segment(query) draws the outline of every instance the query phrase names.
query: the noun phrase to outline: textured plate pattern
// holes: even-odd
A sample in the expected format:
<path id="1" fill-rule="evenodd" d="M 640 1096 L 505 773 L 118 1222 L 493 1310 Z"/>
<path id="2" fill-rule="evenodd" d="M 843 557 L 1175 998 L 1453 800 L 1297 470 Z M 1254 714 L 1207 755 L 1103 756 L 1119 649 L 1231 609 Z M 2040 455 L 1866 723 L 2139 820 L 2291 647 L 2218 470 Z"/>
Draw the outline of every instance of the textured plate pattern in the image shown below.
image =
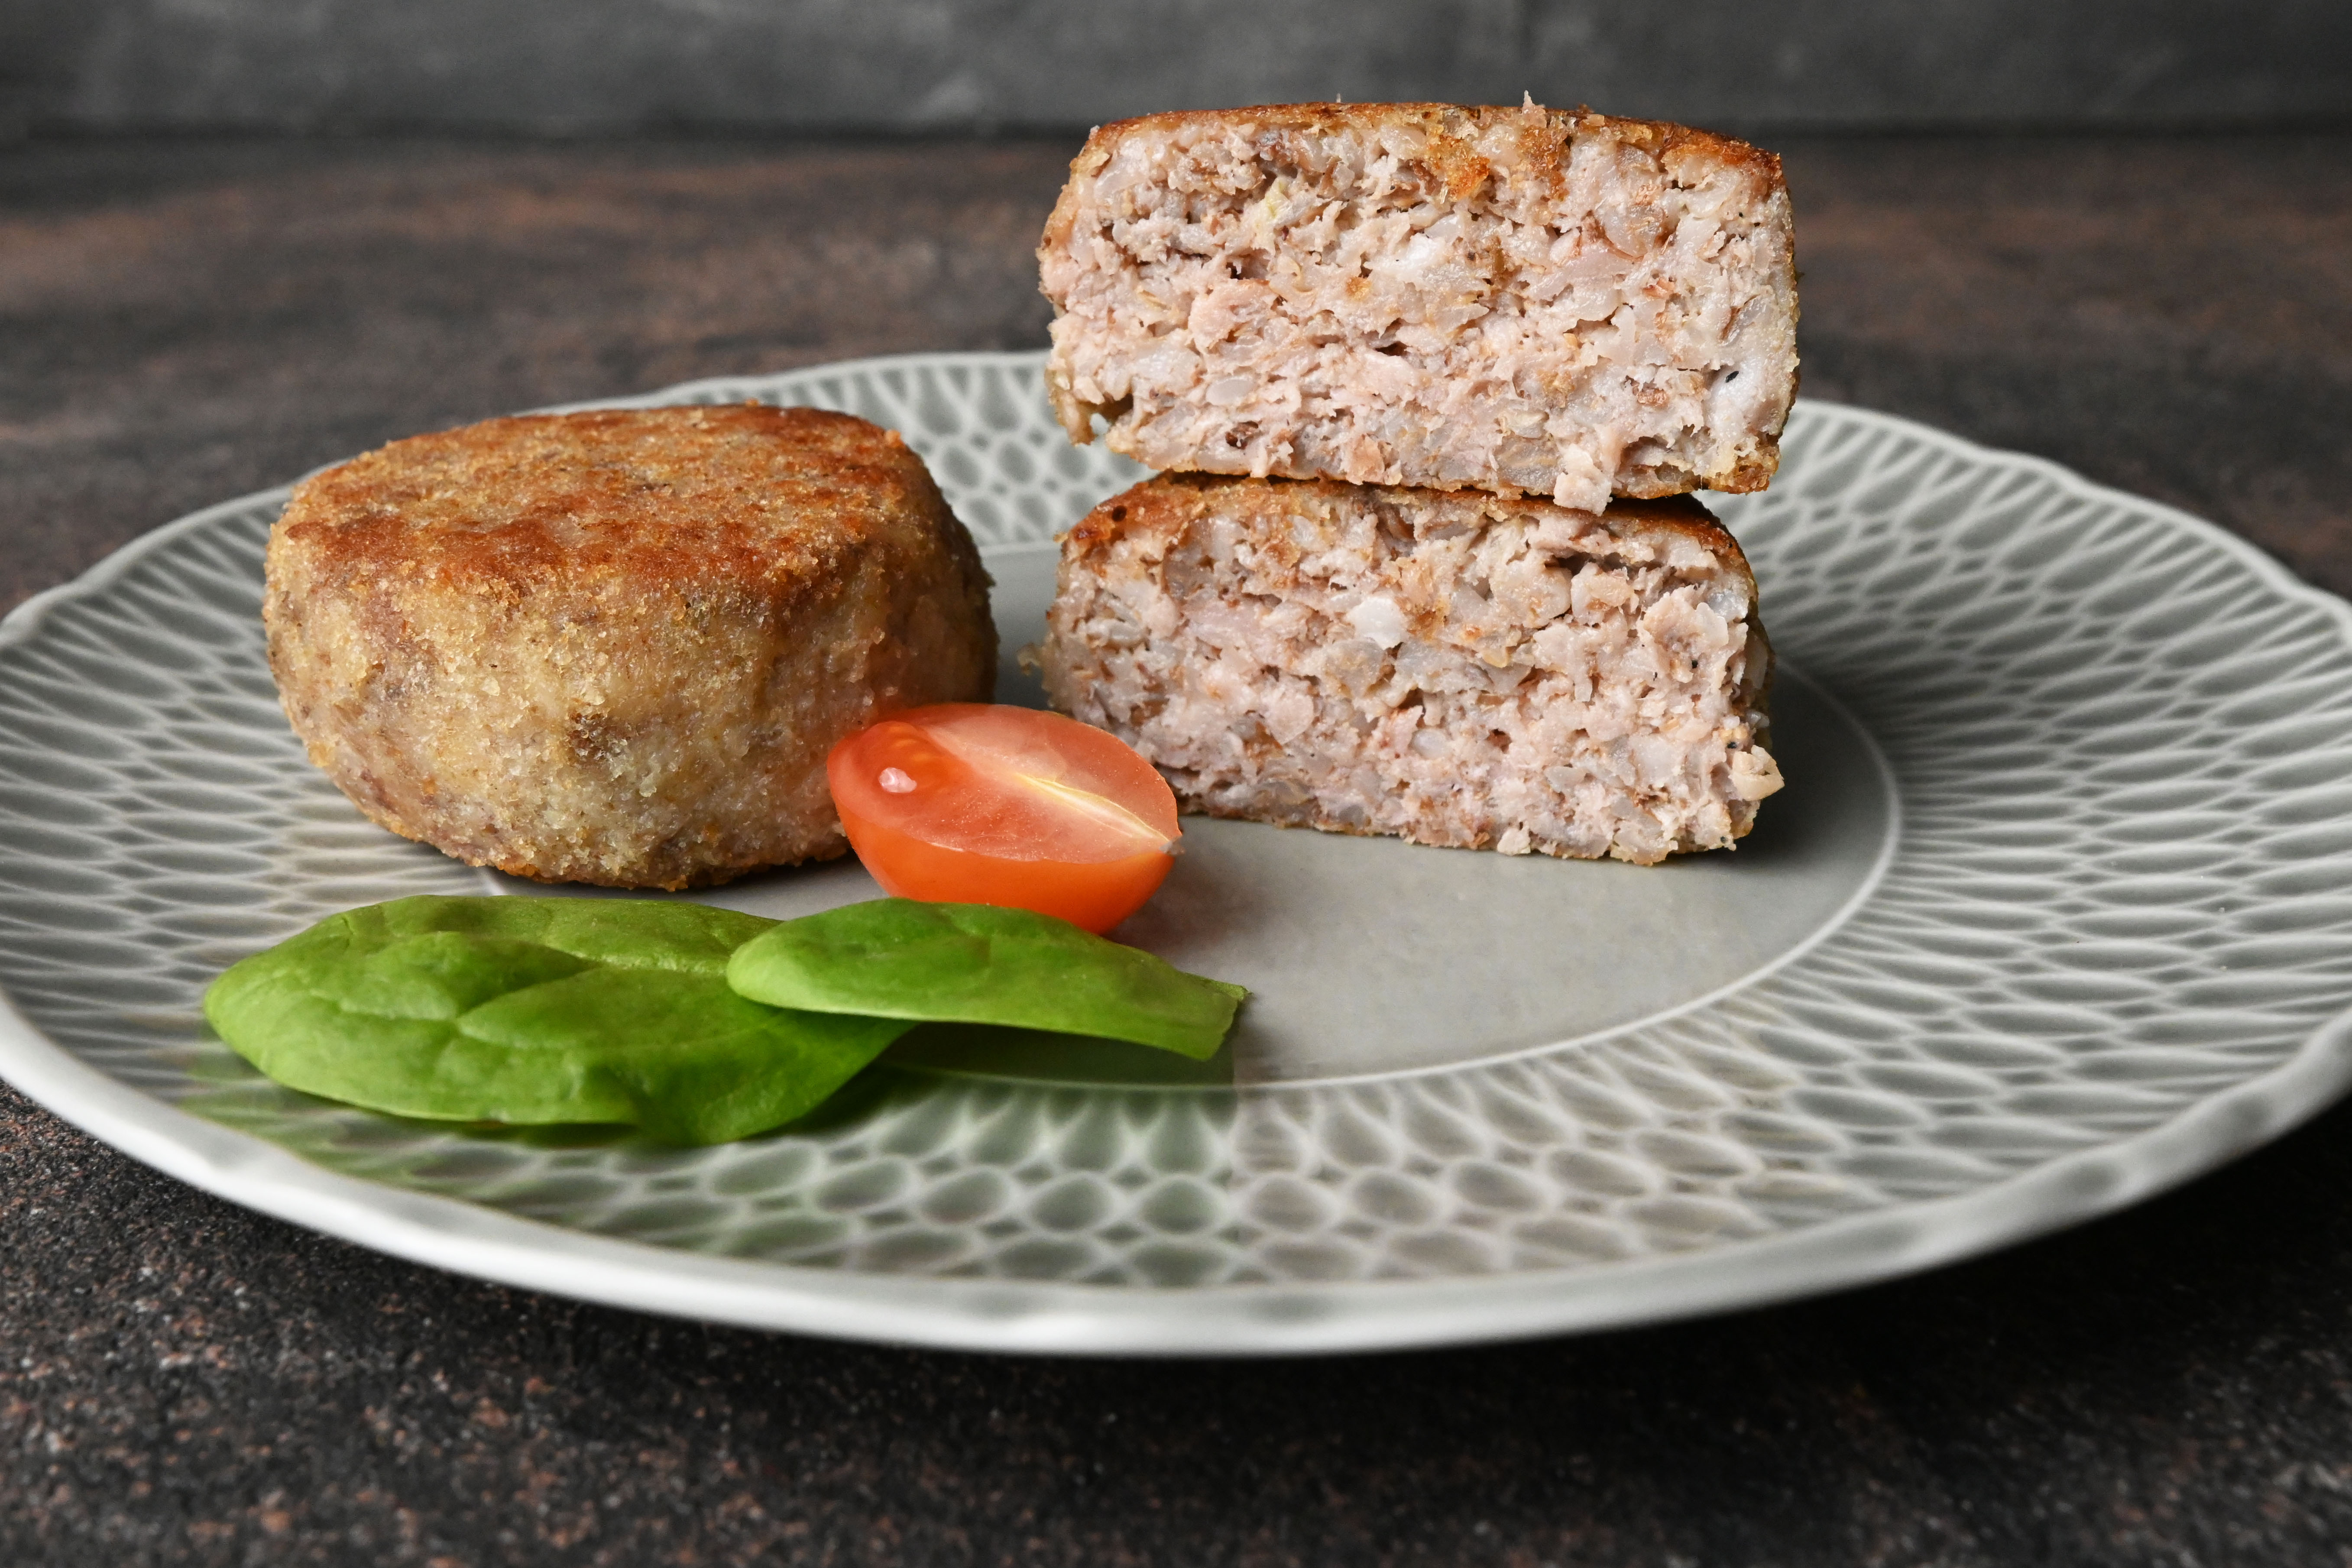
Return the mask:
<path id="1" fill-rule="evenodd" d="M 282 491 L 187 518 L 12 616 L 0 636 L 0 986 L 29 1028 L 0 1029 L 0 1067 L 38 1099 L 147 1158 L 231 1195 L 400 1252 L 533 1285 L 786 1327 L 1026 1348 L 1274 1349 L 1440 1341 L 1661 1316 L 1881 1275 L 2049 1227 L 2193 1173 L 2315 1110 L 2344 1087 L 2352 970 L 2352 631 L 2347 611 L 2198 521 L 1888 417 L 1803 405 L 1770 492 L 1717 503 L 1754 559 L 1777 645 L 1874 738 L 1895 780 L 1902 822 L 1880 881 L 1844 923 L 1764 977 L 1671 1016 L 1497 1061 L 1367 1079 L 1237 1088 L 1087 1089 L 883 1069 L 791 1132 L 709 1151 L 666 1152 L 619 1135 L 459 1131 L 354 1112 L 275 1089 L 205 1035 L 196 999 L 222 965 L 334 910 L 411 892 L 480 890 L 478 874 L 370 827 L 299 758 L 260 659 L 259 552 Z M 986 547 L 1041 542 L 1139 470 L 1062 441 L 1036 392 L 1039 355 L 908 358 L 672 389 L 639 403 L 760 398 L 840 406 L 905 430 Z"/>

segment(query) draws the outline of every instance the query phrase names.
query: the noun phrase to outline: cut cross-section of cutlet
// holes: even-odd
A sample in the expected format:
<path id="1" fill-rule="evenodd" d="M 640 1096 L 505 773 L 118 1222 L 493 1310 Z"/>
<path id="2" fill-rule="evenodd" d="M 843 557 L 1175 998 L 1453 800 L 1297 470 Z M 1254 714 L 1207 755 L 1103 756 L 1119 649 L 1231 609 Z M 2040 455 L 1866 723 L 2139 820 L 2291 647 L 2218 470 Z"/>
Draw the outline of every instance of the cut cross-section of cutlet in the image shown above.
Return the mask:
<path id="1" fill-rule="evenodd" d="M 1672 853 L 1731 846 L 1782 781 L 1764 744 L 1771 654 L 1757 618 L 1754 578 L 1734 540 L 1689 499 L 1619 502 L 1598 513 L 1533 499 L 1313 482 L 1163 475 L 1102 503 L 1066 536 L 1042 657 L 1048 692 L 1062 710 L 1124 738 L 1161 770 L 1186 805 L 1210 814 L 1453 846 L 1653 863 Z"/>
<path id="2" fill-rule="evenodd" d="M 1526 493 L 1593 510 L 1609 499 L 1764 488 L 1796 384 L 1796 299 L 1790 202 L 1777 157 L 1736 141 L 1680 126 L 1542 109 L 1374 104 L 1282 106 L 1153 115 L 1097 129 L 1079 154 L 1040 246 L 1043 289 L 1056 308 L 1047 384 L 1072 439 L 1089 442 L 1098 417 L 1110 447 L 1156 468 Z"/>

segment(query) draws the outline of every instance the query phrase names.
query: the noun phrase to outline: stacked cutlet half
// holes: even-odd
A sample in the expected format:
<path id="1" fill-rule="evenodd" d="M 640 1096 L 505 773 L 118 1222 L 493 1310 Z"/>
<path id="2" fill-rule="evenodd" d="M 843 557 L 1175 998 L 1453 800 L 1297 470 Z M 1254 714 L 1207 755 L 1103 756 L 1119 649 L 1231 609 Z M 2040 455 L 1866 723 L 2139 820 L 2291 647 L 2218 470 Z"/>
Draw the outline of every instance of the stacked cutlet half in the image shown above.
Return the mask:
<path id="1" fill-rule="evenodd" d="M 1577 112 L 1422 105 L 1281 106 L 1155 116 L 1098 129 L 1078 156 L 1039 250 L 1045 290 L 1056 308 L 1047 384 L 1066 429 L 1167 471 L 1100 505 L 1067 534 L 1043 657 L 1049 694 L 1065 710 L 1120 735 L 1160 768 L 1187 805 L 1214 814 L 1446 845 L 1645 862 L 1735 842 L 1781 780 L 1764 742 L 1770 663 L 1748 567 L 1733 540 L 1685 491 L 1760 489 L 1770 479 L 1797 374 L 1791 216 L 1777 158 L 1691 129 Z"/>

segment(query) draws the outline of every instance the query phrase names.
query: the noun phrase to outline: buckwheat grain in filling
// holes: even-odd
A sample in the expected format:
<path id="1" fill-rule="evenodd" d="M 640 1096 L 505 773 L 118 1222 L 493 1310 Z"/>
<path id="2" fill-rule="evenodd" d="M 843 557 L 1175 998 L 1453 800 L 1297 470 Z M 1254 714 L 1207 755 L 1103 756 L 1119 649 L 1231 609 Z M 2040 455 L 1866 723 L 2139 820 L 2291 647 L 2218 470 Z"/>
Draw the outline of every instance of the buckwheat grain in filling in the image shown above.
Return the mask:
<path id="1" fill-rule="evenodd" d="M 1781 780 L 1764 742 L 1770 654 L 1756 618 L 1754 581 L 1732 540 L 1690 501 L 1622 502 L 1601 514 L 1525 500 L 1338 484 L 1168 475 L 1107 501 L 1068 535 L 1043 657 L 1049 692 L 1063 710 L 1122 736 L 1161 769 L 1188 805 L 1213 814 L 1457 846 L 1651 863 L 1676 852 L 1731 846 Z"/>
<path id="2" fill-rule="evenodd" d="M 1761 489 L 1772 474 L 1797 373 L 1791 214 L 1777 158 L 1738 142 L 1685 128 L 1575 112 L 1397 104 L 1286 106 L 1159 115 L 1100 129 L 1079 156 L 1039 248 L 1043 287 L 1057 310 L 1047 382 L 1071 437 L 1088 442 L 1098 416 L 1110 447 L 1155 468 L 1529 492 L 1591 510 L 1612 496 Z"/>

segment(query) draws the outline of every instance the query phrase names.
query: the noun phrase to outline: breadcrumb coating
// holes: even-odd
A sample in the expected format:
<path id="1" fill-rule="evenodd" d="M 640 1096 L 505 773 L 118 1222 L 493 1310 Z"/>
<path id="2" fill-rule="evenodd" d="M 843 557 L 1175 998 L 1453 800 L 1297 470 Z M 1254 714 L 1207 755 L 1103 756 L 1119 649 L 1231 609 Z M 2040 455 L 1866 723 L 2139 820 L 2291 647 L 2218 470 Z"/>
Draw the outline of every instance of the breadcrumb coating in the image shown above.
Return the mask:
<path id="1" fill-rule="evenodd" d="M 845 847 L 823 776 L 830 746 L 889 710 L 937 701 L 986 700 L 992 689 L 996 645 L 978 552 L 916 456 L 896 434 L 842 414 L 748 405 L 524 416 L 403 440 L 314 477 L 298 489 L 270 537 L 264 615 L 271 664 L 289 721 L 315 762 L 377 823 L 467 861 L 542 880 L 673 889 L 724 881 L 756 868 L 835 856 Z"/>

